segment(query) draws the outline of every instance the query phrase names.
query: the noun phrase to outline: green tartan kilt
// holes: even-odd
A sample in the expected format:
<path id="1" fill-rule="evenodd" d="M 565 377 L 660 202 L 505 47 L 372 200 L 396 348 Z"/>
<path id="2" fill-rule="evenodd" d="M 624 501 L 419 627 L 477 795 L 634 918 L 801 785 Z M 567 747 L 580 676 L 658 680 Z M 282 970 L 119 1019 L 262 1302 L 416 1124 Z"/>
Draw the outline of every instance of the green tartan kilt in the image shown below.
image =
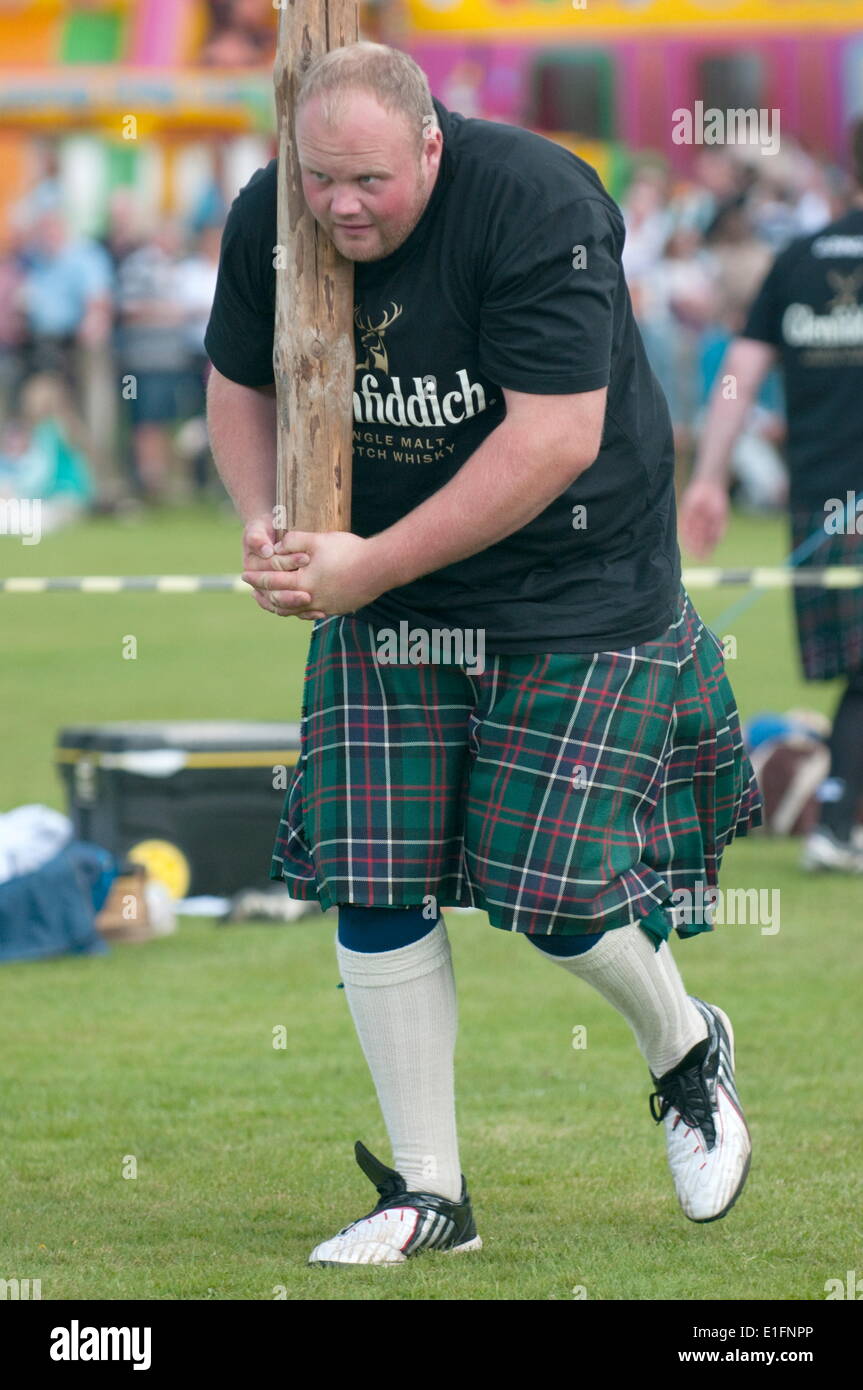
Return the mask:
<path id="1" fill-rule="evenodd" d="M 807 680 L 831 680 L 863 669 L 863 589 L 860 585 L 834 588 L 819 585 L 811 587 L 794 586 L 793 599 L 801 663 Z M 822 533 L 821 543 L 801 567 L 863 567 L 863 536 L 856 531 L 856 515 L 845 530 L 831 535 L 824 532 L 825 514 L 823 507 L 816 511 L 796 510 L 791 513 L 792 546 L 795 550 L 814 535 Z"/>
<path id="2" fill-rule="evenodd" d="M 483 671 L 460 664 L 382 664 L 374 624 L 347 615 L 318 620 L 312 633 L 305 676 L 300 756 L 285 798 L 270 871 L 297 899 L 318 901 L 323 910 L 339 903 L 391 906 L 422 905 L 433 895 L 437 906 L 479 907 L 499 929 L 548 935 L 597 933 L 638 921 L 659 945 L 675 927 L 682 937 L 713 929 L 708 919 L 681 921 L 679 889 L 698 897 L 716 886 L 725 845 L 761 823 L 761 802 L 718 640 L 703 623 L 682 587 L 675 621 L 661 637 L 623 650 L 583 654 L 489 655 Z"/>

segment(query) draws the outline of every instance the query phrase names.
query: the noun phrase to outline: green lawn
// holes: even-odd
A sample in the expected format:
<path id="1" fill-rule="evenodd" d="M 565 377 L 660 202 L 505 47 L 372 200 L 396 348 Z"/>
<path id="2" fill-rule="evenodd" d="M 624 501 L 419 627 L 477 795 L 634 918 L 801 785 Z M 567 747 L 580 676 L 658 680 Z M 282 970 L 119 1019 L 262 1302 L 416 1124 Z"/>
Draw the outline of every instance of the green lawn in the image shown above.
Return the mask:
<path id="1" fill-rule="evenodd" d="M 754 837 L 734 845 L 722 883 L 781 890 L 781 929 L 771 936 L 755 926 L 729 926 L 675 947 L 690 991 L 723 1004 L 736 1028 L 739 1084 L 756 1145 L 751 1177 L 739 1204 L 723 1222 L 699 1228 L 681 1217 L 665 1163 L 663 1138 L 648 1114 L 649 1081 L 626 1024 L 591 991 L 517 939 L 490 929 L 483 914 L 448 915 L 459 993 L 458 1095 L 462 1156 L 485 1249 L 458 1259 L 430 1253 L 396 1270 L 311 1270 L 304 1263 L 311 1246 L 372 1206 L 374 1191 L 352 1160 L 357 1137 L 389 1162 L 387 1140 L 338 980 L 332 914 L 290 927 L 255 925 L 222 928 L 186 918 L 176 936 L 98 956 L 2 967 L 3 1066 L 0 1087 L 0 1278 L 41 1279 L 43 1299 L 270 1299 L 283 1287 L 288 1299 L 569 1300 L 580 1285 L 591 1299 L 823 1299 L 825 1280 L 863 1272 L 860 1164 L 860 884 L 804 877 L 796 868 L 798 845 Z M 140 718 L 297 719 L 309 625 L 265 616 L 247 596 L 87 596 L 0 597 L 0 699 L 4 713 L 2 809 L 29 800 L 64 805 L 51 759 L 57 729 L 67 723 Z M 232 572 L 238 570 L 238 525 L 223 514 L 202 509 L 154 516 L 131 525 L 94 521 L 29 548 L 3 537 L 0 566 L 5 574 Z M 770 593 L 718 632 L 736 636 L 739 656 L 728 665 L 743 714 L 800 705 L 831 711 L 836 690 L 801 682 L 785 594 Z M 775 563 L 785 551 L 781 527 L 739 518 L 718 559 L 729 564 Z M 695 603 L 712 624 L 740 597 L 741 590 L 695 591 Z M 139 639 L 136 661 L 121 658 L 126 636 Z M 587 1048 L 570 1045 L 576 1023 L 587 1027 Z M 287 1048 L 271 1046 L 277 1025 L 287 1028 Z"/>

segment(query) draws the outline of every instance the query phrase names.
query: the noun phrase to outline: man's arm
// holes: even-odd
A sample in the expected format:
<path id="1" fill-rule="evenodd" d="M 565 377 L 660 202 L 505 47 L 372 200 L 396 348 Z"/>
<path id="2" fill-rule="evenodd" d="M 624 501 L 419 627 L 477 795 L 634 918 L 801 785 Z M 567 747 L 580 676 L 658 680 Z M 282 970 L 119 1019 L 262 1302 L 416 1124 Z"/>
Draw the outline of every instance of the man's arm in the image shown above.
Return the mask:
<path id="1" fill-rule="evenodd" d="M 732 342 L 726 352 L 715 384 L 712 391 L 691 480 L 707 480 L 727 488 L 728 484 L 732 451 L 764 379 L 777 360 L 777 350 L 766 342 L 740 337 Z M 733 384 L 733 391 L 728 399 L 724 393 L 723 382 L 730 378 Z"/>
<path id="2" fill-rule="evenodd" d="M 379 594 L 478 553 L 528 524 L 570 485 L 597 457 L 602 437 L 607 387 L 573 395 L 537 395 L 504 390 L 508 413 L 446 485 L 390 527 L 365 541 L 369 570 Z"/>
<path id="3" fill-rule="evenodd" d="M 596 460 L 601 443 L 608 387 L 566 396 L 538 395 L 505 390 L 508 413 L 445 486 L 386 530 L 366 539 L 347 532 L 313 533 L 290 531 L 278 543 L 275 561 L 299 574 L 248 566 L 244 577 L 254 588 L 260 606 L 303 617 L 355 612 L 387 591 L 482 551 L 528 524 Z"/>
<path id="4" fill-rule="evenodd" d="M 207 422 L 211 447 L 216 468 L 244 524 L 266 515 L 272 524 L 276 485 L 276 403 L 274 386 L 254 388 L 239 384 L 222 375 L 213 367 L 209 378 L 207 392 Z"/>
<path id="5" fill-rule="evenodd" d="M 682 497 L 679 512 L 679 533 L 684 547 L 698 559 L 706 559 L 724 534 L 728 516 L 728 490 L 731 459 L 734 446 L 765 377 L 778 359 L 777 349 L 765 341 L 740 337 L 732 342 L 726 352 L 710 398 L 691 480 Z M 733 392 L 727 397 L 724 383 L 733 383 Z"/>
<path id="6" fill-rule="evenodd" d="M 213 367 L 208 381 L 207 398 L 207 421 L 211 447 L 217 470 L 243 522 L 243 572 L 267 569 L 272 565 L 275 545 L 274 515 L 277 465 L 276 404 L 275 386 L 249 387 L 230 380 Z M 299 587 L 289 602 L 292 607 L 308 607 L 310 595 Z M 268 612 L 274 611 L 268 596 L 253 589 L 259 607 Z M 299 567 L 292 562 L 281 562 L 284 569 L 292 570 Z M 306 611 L 302 616 L 309 618 L 318 615 Z"/>

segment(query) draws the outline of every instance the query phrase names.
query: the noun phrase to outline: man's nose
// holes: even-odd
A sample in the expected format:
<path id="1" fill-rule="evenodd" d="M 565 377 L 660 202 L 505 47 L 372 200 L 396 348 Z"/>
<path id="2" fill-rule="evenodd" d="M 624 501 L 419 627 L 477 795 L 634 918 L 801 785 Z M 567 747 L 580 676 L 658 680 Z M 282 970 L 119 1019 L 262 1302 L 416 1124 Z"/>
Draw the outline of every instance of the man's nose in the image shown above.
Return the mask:
<path id="1" fill-rule="evenodd" d="M 362 212 L 362 204 L 355 189 L 349 185 L 336 187 L 333 193 L 330 205 L 331 214 L 337 219 L 352 217 Z"/>

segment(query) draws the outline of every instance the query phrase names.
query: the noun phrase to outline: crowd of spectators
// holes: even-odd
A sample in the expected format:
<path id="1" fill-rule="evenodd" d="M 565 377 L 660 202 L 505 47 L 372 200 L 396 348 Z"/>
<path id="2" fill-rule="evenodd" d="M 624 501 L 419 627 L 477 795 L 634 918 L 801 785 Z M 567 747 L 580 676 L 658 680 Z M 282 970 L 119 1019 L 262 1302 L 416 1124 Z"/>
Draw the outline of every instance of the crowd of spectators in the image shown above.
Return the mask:
<path id="1" fill-rule="evenodd" d="M 37 497 L 58 502 L 50 511 L 59 521 L 84 508 L 170 500 L 218 488 L 208 451 L 204 416 L 207 363 L 203 340 L 215 288 L 224 208 L 215 221 L 183 223 L 169 218 L 147 221 L 131 191 L 123 188 L 112 197 L 106 234 L 100 239 L 74 234 L 66 217 L 56 173 L 49 165 L 13 216 L 11 233 L 0 256 L 0 497 Z"/>
<path id="2" fill-rule="evenodd" d="M 813 233 L 846 210 L 851 190 L 842 171 L 807 154 L 799 144 L 785 137 L 780 153 L 768 156 L 742 146 L 705 150 L 695 159 L 691 179 L 676 181 L 662 163 L 652 160 L 637 162 L 622 205 L 627 232 L 623 261 L 634 309 L 650 361 L 668 399 L 674 429 L 679 475 L 684 479 L 695 449 L 707 400 L 729 341 L 742 331 L 753 299 L 775 257 L 793 238 Z M 784 401 L 778 372 L 767 380 L 735 452 L 734 465 L 738 503 L 754 511 L 775 511 L 783 505 L 787 485 L 781 450 L 785 434 Z"/>
<path id="3" fill-rule="evenodd" d="M 274 63 L 279 8 L 272 0 L 208 0 L 208 31 L 198 59 L 200 65 L 216 67 L 246 67 L 263 66 L 271 69 Z"/>
<path id="4" fill-rule="evenodd" d="M 84 508 L 150 503 L 210 491 L 222 497 L 207 444 L 205 413 L 206 360 L 203 337 L 214 293 L 225 199 L 211 194 L 188 225 L 168 218 L 147 221 L 131 190 L 119 190 L 111 200 L 106 233 L 100 240 L 73 234 L 64 213 L 56 166 L 50 158 L 16 212 L 11 236 L 0 256 L 0 496 L 55 498 L 58 522 Z M 707 398 L 729 340 L 742 329 L 749 304 L 775 256 L 793 237 L 815 231 L 845 210 L 849 190 L 841 173 L 786 141 L 781 154 L 767 158 L 726 149 L 701 152 L 689 179 L 679 180 L 656 158 L 637 159 L 622 205 L 627 231 L 623 265 L 649 358 L 670 403 L 681 480 L 687 475 Z M 784 414 L 780 381 L 775 376 L 767 382 L 734 457 L 739 502 L 758 511 L 782 508 L 786 487 L 782 453 Z"/>

